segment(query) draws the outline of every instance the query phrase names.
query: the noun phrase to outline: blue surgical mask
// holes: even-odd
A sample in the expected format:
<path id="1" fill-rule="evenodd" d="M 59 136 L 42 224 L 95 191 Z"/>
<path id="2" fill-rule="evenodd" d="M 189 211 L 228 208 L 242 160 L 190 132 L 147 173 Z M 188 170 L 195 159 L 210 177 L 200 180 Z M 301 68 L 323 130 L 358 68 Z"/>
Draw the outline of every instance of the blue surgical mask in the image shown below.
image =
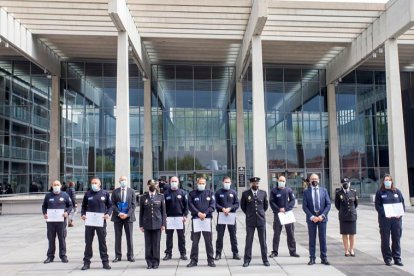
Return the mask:
<path id="1" fill-rule="evenodd" d="M 204 191 L 205 190 L 205 186 L 207 185 L 198 185 L 197 187 L 199 191 Z"/>
<path id="2" fill-rule="evenodd" d="M 178 188 L 178 182 L 174 181 L 170 182 L 170 183 L 172 191 L 173 190 L 177 190 Z"/>
<path id="3" fill-rule="evenodd" d="M 126 180 L 122 180 L 121 182 L 120 180 L 120 186 L 123 188 L 127 187 L 127 181 Z"/>
<path id="4" fill-rule="evenodd" d="M 100 190 L 100 187 L 96 184 L 92 184 L 91 187 L 94 192 L 96 192 Z"/>
<path id="5" fill-rule="evenodd" d="M 231 186 L 231 183 L 223 183 L 223 187 L 225 190 L 229 190 Z"/>
<path id="6" fill-rule="evenodd" d="M 387 189 L 391 189 L 392 185 L 392 181 L 384 181 L 384 187 Z"/>
<path id="7" fill-rule="evenodd" d="M 57 194 L 58 193 L 61 191 L 61 187 L 59 186 L 53 186 L 53 192 Z"/>
<path id="8" fill-rule="evenodd" d="M 278 184 L 279 189 L 280 188 L 284 188 L 286 184 L 285 182 L 279 181 Z"/>

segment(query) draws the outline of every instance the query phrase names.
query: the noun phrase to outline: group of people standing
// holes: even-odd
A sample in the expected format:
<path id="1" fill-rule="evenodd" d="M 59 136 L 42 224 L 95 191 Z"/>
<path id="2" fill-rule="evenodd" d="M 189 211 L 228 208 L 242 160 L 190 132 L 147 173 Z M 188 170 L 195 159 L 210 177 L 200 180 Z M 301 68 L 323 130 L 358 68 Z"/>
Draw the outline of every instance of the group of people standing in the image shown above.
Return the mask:
<path id="1" fill-rule="evenodd" d="M 194 190 L 188 193 L 179 187 L 178 177 L 172 177 L 162 193 L 158 192 L 157 182 L 153 180 L 147 181 L 148 191 L 141 196 L 139 202 L 139 228 L 144 233 L 146 269 L 157 269 L 160 264 L 160 248 L 161 232 L 166 231 L 166 245 L 164 261 L 172 259 L 173 239 L 174 231 L 177 231 L 180 260 L 187 260 L 185 234 L 185 226 L 188 214 L 191 214 L 191 245 L 190 261 L 186 267 L 198 266 L 199 242 L 202 234 L 205 242 L 208 266 L 215 267 L 215 262 L 221 259 L 225 229 L 229 232 L 233 259 L 240 260 L 236 232 L 237 227 L 236 212 L 240 208 L 245 213 L 246 235 L 243 267 L 249 266 L 251 260 L 254 234 L 257 229 L 259 239 L 263 264 L 269 266 L 268 258 L 278 257 L 280 236 L 284 224 L 287 236 L 287 244 L 290 256 L 298 257 L 294 232 L 294 221 L 286 223 L 281 218 L 291 212 L 297 200 L 291 188 L 286 186 L 286 178 L 280 175 L 277 186 L 271 190 L 269 200 L 266 191 L 259 189 L 260 177 L 250 177 L 250 189 L 243 192 L 240 202 L 236 191 L 232 189 L 230 177 L 223 177 L 222 188 L 214 192 L 206 188 L 206 179 L 202 177 L 197 179 L 197 185 Z M 101 188 L 100 178 L 92 178 L 91 189 L 84 194 L 80 218 L 85 221 L 85 247 L 82 270 L 89 269 L 93 253 L 92 246 L 95 233 L 98 237 L 100 258 L 104 269 L 110 269 L 106 243 L 106 220 L 110 218 L 114 224 L 115 240 L 115 257 L 112 262 L 122 261 L 121 239 L 124 231 L 127 243 L 127 261 L 135 262 L 133 247 L 133 225 L 135 221 L 136 198 L 134 190 L 128 187 L 128 179 L 123 175 L 119 180 L 119 187 L 110 194 Z M 321 263 L 328 266 L 326 232 L 331 203 L 328 191 L 320 186 L 318 174 L 312 174 L 309 179 L 310 185 L 304 192 L 302 208 L 306 215 L 309 241 L 309 265 L 314 265 L 316 258 L 316 236 L 319 236 L 320 253 Z M 46 194 L 42 207 L 43 216 L 47 221 L 47 235 L 49 242 L 46 263 L 54 262 L 55 253 L 55 241 L 57 235 L 59 242 L 59 256 L 62 262 L 68 262 L 66 251 L 67 220 L 77 202 L 75 196 L 62 191 L 60 181 L 53 181 L 50 192 Z M 405 203 L 401 193 L 395 186 L 390 175 L 386 175 L 376 195 L 375 204 L 378 215 L 381 237 L 381 248 L 385 264 L 390 266 L 393 259 L 395 264 L 402 266 L 400 243 L 402 224 L 402 217 L 387 217 L 384 208 L 385 204 Z M 339 211 L 340 228 L 346 256 L 355 256 L 354 248 L 355 244 L 358 199 L 356 191 L 350 188 L 349 178 L 343 178 L 341 187 L 335 191 L 335 206 Z M 266 214 L 269 204 L 274 214 L 273 227 L 274 232 L 271 255 L 268 255 L 266 241 Z M 214 210 L 218 212 L 216 227 L 217 235 L 215 255 L 213 246 L 212 223 Z M 58 211 L 60 218 L 52 215 Z M 392 250 L 390 246 L 390 235 L 392 240 Z"/>

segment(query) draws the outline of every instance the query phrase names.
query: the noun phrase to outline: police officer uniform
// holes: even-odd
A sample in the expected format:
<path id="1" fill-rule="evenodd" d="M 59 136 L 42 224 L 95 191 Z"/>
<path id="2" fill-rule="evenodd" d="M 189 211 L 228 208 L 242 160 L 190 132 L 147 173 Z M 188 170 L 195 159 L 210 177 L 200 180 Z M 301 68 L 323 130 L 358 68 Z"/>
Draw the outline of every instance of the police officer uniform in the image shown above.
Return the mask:
<path id="1" fill-rule="evenodd" d="M 212 218 L 212 215 L 215 209 L 215 197 L 212 191 L 207 189 L 202 191 L 196 190 L 190 191 L 189 196 L 188 203 L 190 212 L 193 220 L 199 218 L 198 215 L 199 212 L 206 214 L 206 218 Z M 191 234 L 192 245 L 190 257 L 191 261 L 187 266 L 188 267 L 196 266 L 198 262 L 199 246 L 199 241 L 202 233 L 205 242 L 207 257 L 208 265 L 214 267 L 214 251 L 212 243 L 212 232 L 194 232 L 194 224 Z"/>
<path id="2" fill-rule="evenodd" d="M 340 235 L 356 235 L 356 227 L 357 213 L 356 209 L 358 205 L 358 198 L 356 190 L 348 188 L 347 189 L 341 188 L 336 189 L 335 200 L 335 206 L 338 211 L 338 215 L 340 226 Z M 344 178 L 342 181 L 344 184 L 349 182 L 348 178 Z"/>
<path id="3" fill-rule="evenodd" d="M 166 226 L 166 209 L 165 204 L 164 195 L 155 191 L 152 193 L 146 192 L 140 199 L 140 206 L 139 223 L 140 227 L 144 229 L 145 245 L 145 257 L 147 264 L 148 269 L 152 268 L 157 269 L 159 265 L 160 261 L 160 250 L 161 228 Z"/>
<path id="4" fill-rule="evenodd" d="M 239 207 L 239 203 L 238 196 L 236 191 L 232 189 L 227 190 L 222 188 L 215 192 L 216 206 L 217 211 L 219 214 L 219 216 L 224 214 L 223 212 L 223 208 L 230 208 L 230 213 L 235 213 Z M 226 228 L 226 224 L 217 224 L 216 229 L 217 230 L 216 251 L 216 260 L 220 260 L 223 247 L 223 241 L 224 233 Z M 232 225 L 228 224 L 227 226 L 230 237 L 231 247 L 233 254 L 233 259 L 240 259 L 238 253 L 238 249 L 236 233 L 236 224 Z"/>
<path id="5" fill-rule="evenodd" d="M 278 214 L 281 208 L 284 208 L 285 212 L 291 211 L 294 207 L 295 203 L 295 197 L 293 191 L 290 187 L 286 187 L 282 189 L 276 187 L 271 190 L 270 197 L 270 205 L 274 214 L 273 231 L 274 229 L 273 242 L 273 248 L 272 253 L 269 257 L 274 257 L 278 256 L 278 251 L 280 239 L 280 236 L 283 226 L 280 222 L 279 216 Z M 290 224 L 285 224 L 285 228 L 287 237 L 287 243 L 290 256 L 299 257 L 299 256 L 296 252 L 296 243 L 294 235 L 294 223 L 288 223 Z"/>
<path id="6" fill-rule="evenodd" d="M 376 193 L 375 202 L 375 207 L 378 213 L 378 219 L 381 237 L 381 250 L 384 261 L 386 265 L 391 265 L 391 260 L 394 259 L 394 264 L 402 266 L 401 257 L 401 250 L 400 241 L 402 233 L 402 217 L 395 217 L 387 218 L 385 215 L 384 204 L 389 204 L 402 203 L 405 210 L 404 199 L 400 190 L 395 188 L 394 190 L 390 189 L 384 189 L 380 188 Z M 390 248 L 390 237 L 391 235 L 392 245 L 390 250 Z"/>
<path id="7" fill-rule="evenodd" d="M 89 268 L 93 254 L 92 245 L 95 233 L 95 231 L 98 237 L 100 257 L 102 261 L 104 269 L 110 269 L 107 250 L 106 239 L 106 233 L 107 235 L 106 226 L 106 220 L 104 220 L 103 227 L 85 226 L 85 248 L 83 261 L 84 265 L 82 268 L 82 270 L 90 269 Z M 86 216 L 86 212 L 102 213 L 109 216 L 112 214 L 112 203 L 110 199 L 110 195 L 106 190 L 101 189 L 97 192 L 90 190 L 85 193 L 82 203 L 81 216 Z"/>
<path id="8" fill-rule="evenodd" d="M 166 211 L 167 217 L 178 217 L 182 218 L 187 217 L 188 213 L 188 198 L 187 194 L 184 190 L 179 188 L 177 190 L 173 190 L 170 186 L 164 193 L 166 207 Z M 176 229 L 178 238 L 178 244 L 180 255 L 182 260 L 187 260 L 186 254 L 185 239 L 185 227 L 183 224 L 183 229 Z M 165 251 L 166 255 L 164 260 L 168 260 L 172 258 L 173 239 L 174 229 L 170 229 L 166 228 L 166 249 Z"/>
<path id="9" fill-rule="evenodd" d="M 66 230 L 67 220 L 65 217 L 63 222 L 47 222 L 47 234 L 49 245 L 47 253 L 47 258 L 44 263 L 48 263 L 53 262 L 56 248 L 55 245 L 56 236 L 58 237 L 59 243 L 59 256 L 63 262 L 68 262 L 66 254 Z M 52 192 L 46 193 L 42 206 L 42 211 L 45 216 L 48 209 L 64 209 L 64 213 L 65 212 L 69 214 L 72 209 L 72 202 L 69 196 L 66 192 L 60 192 L 56 194 Z"/>
<path id="10" fill-rule="evenodd" d="M 262 260 L 265 266 L 269 266 L 267 255 L 266 234 L 266 222 L 265 213 L 268 208 L 268 203 L 267 194 L 264 190 L 258 190 L 254 191 L 251 189 L 243 192 L 241 200 L 241 210 L 245 213 L 246 217 L 246 240 L 245 247 L 244 262 L 243 266 L 246 267 L 248 266 L 251 260 L 252 256 L 252 246 L 254 235 L 255 229 L 257 229 L 260 243 Z M 260 177 L 252 177 L 249 182 L 256 182 L 260 181 Z"/>

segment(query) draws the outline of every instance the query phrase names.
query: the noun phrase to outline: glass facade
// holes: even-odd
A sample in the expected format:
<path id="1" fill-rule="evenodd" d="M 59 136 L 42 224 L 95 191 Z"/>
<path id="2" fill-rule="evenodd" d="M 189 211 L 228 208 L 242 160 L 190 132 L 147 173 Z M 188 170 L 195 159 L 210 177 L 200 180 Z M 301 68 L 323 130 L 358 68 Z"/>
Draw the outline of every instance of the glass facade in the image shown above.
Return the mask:
<path id="1" fill-rule="evenodd" d="M 341 177 L 349 177 L 351 181 L 351 187 L 357 190 L 360 195 L 366 197 L 375 192 L 379 186 L 381 177 L 389 171 L 387 115 L 385 73 L 374 71 L 357 71 L 352 72 L 343 79 L 336 89 L 337 117 Z"/>
<path id="2" fill-rule="evenodd" d="M 0 60 L 0 185 L 0 192 L 6 193 L 43 192 L 47 190 L 48 176 L 49 123 L 51 80 L 41 69 L 31 62 L 19 59 L 12 60 Z"/>
<path id="3" fill-rule="evenodd" d="M 116 112 L 117 108 L 116 101 L 116 63 L 69 62 L 63 64 L 61 84 L 61 100 L 62 104 L 61 127 L 61 176 L 63 181 L 75 181 L 78 190 L 86 190 L 90 179 L 95 176 L 100 177 L 103 185 L 107 190 L 113 188 L 115 181 L 115 158 Z M 136 66 L 132 63 L 129 68 L 130 135 L 131 175 L 131 186 L 137 190 L 142 182 L 143 124 L 143 81 Z"/>
<path id="4" fill-rule="evenodd" d="M 153 117 L 154 177 L 167 179 L 173 175 L 178 175 L 184 188 L 189 190 L 198 176 L 205 176 L 208 184 L 215 190 L 221 183 L 221 178 L 225 175 L 234 175 L 234 171 L 236 159 L 236 124 L 234 67 L 178 65 L 154 65 L 153 70 L 153 93 L 152 106 Z"/>

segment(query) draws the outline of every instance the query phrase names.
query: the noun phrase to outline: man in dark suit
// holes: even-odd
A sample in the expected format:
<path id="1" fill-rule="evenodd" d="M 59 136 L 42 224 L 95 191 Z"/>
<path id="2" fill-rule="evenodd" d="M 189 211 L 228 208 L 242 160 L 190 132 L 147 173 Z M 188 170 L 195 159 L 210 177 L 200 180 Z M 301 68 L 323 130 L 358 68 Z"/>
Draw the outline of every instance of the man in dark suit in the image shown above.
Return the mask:
<path id="1" fill-rule="evenodd" d="M 259 185 L 260 177 L 251 177 L 250 180 L 251 189 L 247 190 L 242 193 L 241 204 L 241 210 L 245 213 L 246 217 L 246 240 L 245 247 L 244 262 L 243 267 L 248 267 L 250 263 L 252 256 L 252 246 L 254 235 L 255 230 L 257 227 L 260 244 L 262 260 L 265 266 L 270 266 L 267 256 L 266 233 L 266 222 L 265 213 L 268 208 L 268 203 L 267 194 L 264 190 L 259 190 Z"/>
<path id="2" fill-rule="evenodd" d="M 326 232 L 328 217 L 331 205 L 330 198 L 328 192 L 325 188 L 319 186 L 319 178 L 317 174 L 313 174 L 309 177 L 311 186 L 304 191 L 302 208 L 306 214 L 306 220 L 308 228 L 310 261 L 309 260 L 308 265 L 314 265 L 316 257 L 315 254 L 316 238 L 317 230 L 319 233 L 320 255 L 322 264 L 328 265 L 330 264 L 327 259 Z"/>
<path id="3" fill-rule="evenodd" d="M 121 176 L 119 180 L 120 186 L 113 191 L 111 197 L 113 208 L 113 212 L 111 220 L 114 222 L 115 242 L 115 259 L 112 261 L 115 263 L 121 261 L 122 253 L 121 247 L 122 233 L 122 229 L 124 228 L 126 237 L 127 245 L 127 259 L 131 262 L 135 262 L 133 250 L 133 222 L 137 220 L 135 216 L 136 200 L 135 191 L 131 188 L 127 187 L 127 176 Z"/>
<path id="4" fill-rule="evenodd" d="M 160 259 L 160 247 L 161 231 L 165 230 L 166 222 L 166 210 L 164 196 L 157 191 L 155 180 L 149 180 L 147 184 L 149 192 L 143 195 L 140 200 L 140 207 L 139 222 L 141 231 L 144 232 L 145 242 L 145 257 L 147 264 L 147 269 L 156 269 L 159 267 Z"/>

